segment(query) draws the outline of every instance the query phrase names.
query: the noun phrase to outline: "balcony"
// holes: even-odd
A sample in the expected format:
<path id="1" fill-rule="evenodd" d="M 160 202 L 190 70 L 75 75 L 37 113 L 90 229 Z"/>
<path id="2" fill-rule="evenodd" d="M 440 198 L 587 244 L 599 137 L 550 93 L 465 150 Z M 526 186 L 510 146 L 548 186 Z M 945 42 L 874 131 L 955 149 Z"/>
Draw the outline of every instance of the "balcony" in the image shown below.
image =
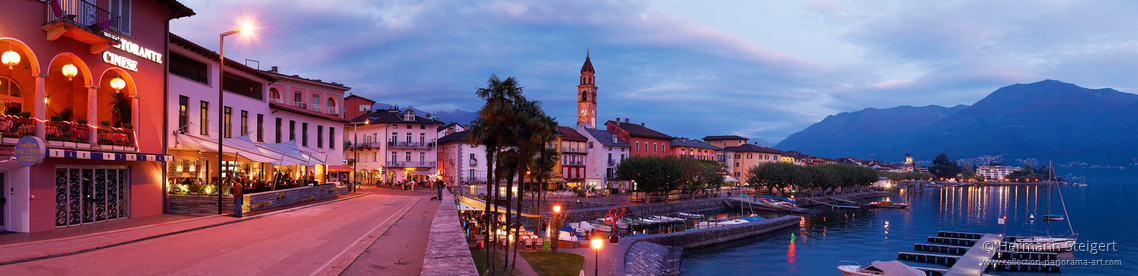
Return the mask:
<path id="1" fill-rule="evenodd" d="M 469 161 L 469 165 L 472 166 L 476 166 L 478 162 L 478 160 L 476 159 L 470 159 Z"/>
<path id="2" fill-rule="evenodd" d="M 106 10 L 102 9 L 87 1 L 70 1 L 50 0 L 44 2 L 45 12 L 45 22 L 41 28 L 46 34 L 47 41 L 54 41 L 61 37 L 66 36 L 91 46 L 90 50 L 93 55 L 102 52 L 107 48 L 121 43 L 117 38 L 123 35 L 110 28 L 119 19 Z"/>
<path id="3" fill-rule="evenodd" d="M 584 166 L 585 161 L 567 161 L 562 165 L 573 166 Z"/>
<path id="4" fill-rule="evenodd" d="M 303 109 L 308 109 L 308 107 L 307 103 L 299 102 L 294 102 L 293 105 L 295 107 Z"/>
<path id="5" fill-rule="evenodd" d="M 431 168 L 435 167 L 436 161 L 390 161 L 385 163 L 387 167 L 404 168 Z"/>
<path id="6" fill-rule="evenodd" d="M 322 112 L 322 106 L 321 106 L 318 104 L 313 104 L 315 105 L 311 105 L 311 110 L 317 112 Z"/>
<path id="7" fill-rule="evenodd" d="M 282 99 L 278 98 L 271 98 L 270 101 L 271 103 L 284 104 L 284 101 Z"/>
<path id="8" fill-rule="evenodd" d="M 61 144 L 66 146 L 68 142 L 79 144 L 89 144 L 90 130 L 89 126 L 85 124 L 80 124 L 75 122 L 63 121 L 49 121 L 45 123 L 45 139 L 51 144 L 59 145 Z"/>
<path id="9" fill-rule="evenodd" d="M 481 175 L 475 174 L 477 175 L 467 176 L 460 176 L 459 181 L 465 183 L 482 183 L 487 182 L 487 181 L 484 170 Z"/>
<path id="10" fill-rule="evenodd" d="M 403 148 L 422 149 L 426 149 L 433 148 L 435 143 L 433 142 L 429 142 L 425 143 L 421 142 L 404 142 L 388 141 L 388 148 Z"/>
<path id="11" fill-rule="evenodd" d="M 15 141 L 24 136 L 35 136 L 35 122 L 33 119 L 9 115 L 0 115 L 0 133 L 4 139 L 4 143 L 15 143 Z"/>
<path id="12" fill-rule="evenodd" d="M 97 144 L 114 147 L 131 148 L 135 147 L 134 131 L 131 129 L 108 127 L 102 127 L 97 130 Z"/>
<path id="13" fill-rule="evenodd" d="M 340 115 L 342 111 L 341 109 L 335 106 L 327 106 L 325 113 L 331 115 Z"/>
<path id="14" fill-rule="evenodd" d="M 568 153 L 579 153 L 586 154 L 587 152 L 587 150 L 585 149 L 567 148 L 566 147 L 563 151 L 563 152 Z"/>

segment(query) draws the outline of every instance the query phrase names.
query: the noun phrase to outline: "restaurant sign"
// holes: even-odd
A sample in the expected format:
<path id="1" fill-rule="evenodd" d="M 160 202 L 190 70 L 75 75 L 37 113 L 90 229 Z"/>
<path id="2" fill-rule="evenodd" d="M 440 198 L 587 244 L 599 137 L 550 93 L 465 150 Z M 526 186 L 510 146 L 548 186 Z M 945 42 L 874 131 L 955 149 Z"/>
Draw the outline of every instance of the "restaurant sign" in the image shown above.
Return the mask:
<path id="1" fill-rule="evenodd" d="M 33 136 L 23 136 L 18 142 L 14 150 L 17 161 L 21 166 L 34 166 L 40 164 L 46 156 L 47 151 L 46 148 L 46 143 L 41 138 Z"/>
<path id="2" fill-rule="evenodd" d="M 116 37 L 121 43 L 113 47 L 121 50 L 157 63 L 162 65 L 163 54 L 146 48 L 120 37 Z M 102 55 L 102 59 L 106 63 L 121 67 L 133 71 L 137 72 L 138 61 L 132 59 L 125 56 L 119 55 L 105 50 Z"/>

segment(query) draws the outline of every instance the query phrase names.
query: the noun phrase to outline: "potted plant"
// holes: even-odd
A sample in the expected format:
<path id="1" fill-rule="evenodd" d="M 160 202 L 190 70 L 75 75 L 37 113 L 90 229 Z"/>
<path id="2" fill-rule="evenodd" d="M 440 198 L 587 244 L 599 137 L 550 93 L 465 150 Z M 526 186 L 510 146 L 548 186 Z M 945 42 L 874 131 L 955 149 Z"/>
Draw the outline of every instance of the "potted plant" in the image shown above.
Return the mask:
<path id="1" fill-rule="evenodd" d="M 89 122 L 85 119 L 78 119 L 76 122 L 81 125 L 85 125 Z"/>
<path id="2" fill-rule="evenodd" d="M 102 126 L 109 127 L 111 125 L 110 121 L 106 120 L 104 120 L 100 122 L 101 127 Z"/>
<path id="3" fill-rule="evenodd" d="M 132 106 L 131 99 L 126 93 L 119 91 L 121 92 L 112 92 L 110 104 L 112 108 L 112 118 L 119 122 L 130 122 L 132 115 Z"/>
<path id="4" fill-rule="evenodd" d="M 24 111 L 19 113 L 19 116 L 25 118 L 30 118 L 31 114 L 29 111 Z"/>

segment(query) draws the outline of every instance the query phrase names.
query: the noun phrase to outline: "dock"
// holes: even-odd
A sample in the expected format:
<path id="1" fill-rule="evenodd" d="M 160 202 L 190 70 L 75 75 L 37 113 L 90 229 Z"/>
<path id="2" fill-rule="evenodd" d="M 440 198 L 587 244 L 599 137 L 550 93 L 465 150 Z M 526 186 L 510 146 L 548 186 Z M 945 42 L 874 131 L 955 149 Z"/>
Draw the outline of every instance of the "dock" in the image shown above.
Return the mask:
<path id="1" fill-rule="evenodd" d="M 860 209 L 860 206 L 852 205 L 840 205 L 818 200 L 804 199 L 800 199 L 800 201 L 811 202 L 811 203 L 823 205 L 831 207 L 833 209 Z M 837 201 L 842 201 L 852 203 L 856 203 L 851 201 L 845 200 L 838 200 L 833 197 L 827 197 L 830 199 L 834 199 Z"/>
<path id="2" fill-rule="evenodd" d="M 979 276 L 990 270 L 1021 272 L 1059 272 L 1059 266 L 1026 263 L 1027 260 L 1057 260 L 1057 254 L 1044 252 L 1014 252 L 999 250 L 987 250 L 999 247 L 1005 237 L 1001 234 L 973 233 L 945 231 L 939 231 L 936 236 L 927 237 L 927 243 L 914 243 L 913 252 L 898 252 L 898 260 L 928 263 L 948 266 L 948 269 L 936 268 L 917 268 L 931 275 L 960 276 Z M 1002 261 L 994 264 L 993 260 Z"/>

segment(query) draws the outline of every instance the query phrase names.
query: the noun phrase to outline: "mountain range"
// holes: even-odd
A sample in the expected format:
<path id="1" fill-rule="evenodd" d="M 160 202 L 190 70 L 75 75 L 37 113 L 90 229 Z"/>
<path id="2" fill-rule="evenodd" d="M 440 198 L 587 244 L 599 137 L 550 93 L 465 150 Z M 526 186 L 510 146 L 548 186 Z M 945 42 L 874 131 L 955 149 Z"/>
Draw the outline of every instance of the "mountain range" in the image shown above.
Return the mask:
<path id="1" fill-rule="evenodd" d="M 888 161 L 902 161 L 905 154 L 912 154 L 916 160 L 931 160 L 942 152 L 954 159 L 965 159 L 986 156 L 1000 156 L 1003 161 L 1032 160 L 1117 165 L 1133 164 L 1138 147 L 1138 95 L 1118 91 L 1110 88 L 1090 89 L 1054 80 L 1045 80 L 1036 83 L 1011 85 L 998 89 L 974 104 L 951 107 L 934 106 L 916 107 L 904 106 L 885 109 L 868 108 L 860 111 L 832 115 L 778 143 L 775 149 L 800 151 L 808 154 L 826 157 L 850 157 Z"/>
<path id="2" fill-rule="evenodd" d="M 452 123 L 450 122 L 466 125 L 478 117 L 477 112 L 464 111 L 459 109 L 449 112 L 443 111 L 429 112 L 410 106 L 407 107 L 400 107 L 401 110 L 410 109 L 414 110 L 417 115 L 424 116 L 428 114 L 445 123 Z M 391 108 L 394 105 L 383 103 L 376 103 L 373 107 L 375 110 Z"/>

